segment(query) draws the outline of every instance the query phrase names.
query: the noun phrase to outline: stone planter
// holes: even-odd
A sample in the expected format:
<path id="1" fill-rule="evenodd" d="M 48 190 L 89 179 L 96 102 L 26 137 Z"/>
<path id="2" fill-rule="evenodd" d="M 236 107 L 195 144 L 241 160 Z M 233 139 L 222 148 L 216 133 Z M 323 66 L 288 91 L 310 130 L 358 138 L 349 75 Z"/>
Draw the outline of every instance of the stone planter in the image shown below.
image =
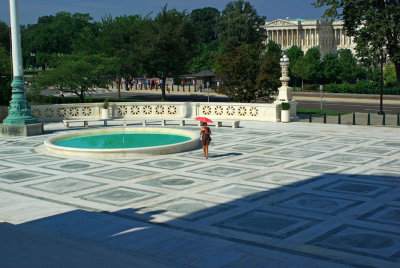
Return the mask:
<path id="1" fill-rule="evenodd" d="M 285 123 L 290 122 L 290 110 L 281 110 L 281 122 Z"/>
<path id="2" fill-rule="evenodd" d="M 108 119 L 110 118 L 109 114 L 109 110 L 108 109 L 104 109 L 104 107 L 101 111 L 101 119 Z"/>

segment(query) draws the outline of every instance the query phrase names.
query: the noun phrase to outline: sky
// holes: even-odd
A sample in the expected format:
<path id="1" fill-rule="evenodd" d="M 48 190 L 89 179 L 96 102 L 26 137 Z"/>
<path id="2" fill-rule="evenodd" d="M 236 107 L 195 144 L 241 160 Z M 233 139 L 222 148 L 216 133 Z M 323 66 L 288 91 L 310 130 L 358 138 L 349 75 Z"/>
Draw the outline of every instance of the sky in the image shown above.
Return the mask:
<path id="1" fill-rule="evenodd" d="M 164 5 L 168 3 L 168 8 L 175 8 L 180 11 L 186 10 L 189 12 L 194 9 L 208 7 L 214 7 L 221 11 L 230 0 L 170 0 L 166 1 L 162 0 L 67 0 L 18 0 L 20 15 L 20 24 L 35 24 L 40 16 L 54 15 L 58 12 L 65 11 L 72 13 L 88 13 L 93 17 L 95 21 L 99 21 L 106 15 L 110 15 L 114 17 L 124 15 L 146 15 L 150 13 L 157 14 Z M 271 21 L 280 18 L 291 18 L 320 19 L 323 13 L 324 9 L 320 8 L 315 8 L 310 4 L 316 0 L 248 0 L 255 8 L 259 15 L 267 17 L 266 21 Z M 0 0 L 0 20 L 9 24 L 9 0 Z"/>

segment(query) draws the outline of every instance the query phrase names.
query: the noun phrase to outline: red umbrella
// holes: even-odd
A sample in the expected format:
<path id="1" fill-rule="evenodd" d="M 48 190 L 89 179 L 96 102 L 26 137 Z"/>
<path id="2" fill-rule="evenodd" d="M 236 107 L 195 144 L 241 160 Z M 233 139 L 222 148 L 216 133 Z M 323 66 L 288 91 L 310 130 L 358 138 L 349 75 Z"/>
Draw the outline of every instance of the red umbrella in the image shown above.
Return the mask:
<path id="1" fill-rule="evenodd" d="M 196 117 L 195 120 L 198 121 L 209 123 L 213 123 L 214 122 L 210 119 L 205 117 Z"/>

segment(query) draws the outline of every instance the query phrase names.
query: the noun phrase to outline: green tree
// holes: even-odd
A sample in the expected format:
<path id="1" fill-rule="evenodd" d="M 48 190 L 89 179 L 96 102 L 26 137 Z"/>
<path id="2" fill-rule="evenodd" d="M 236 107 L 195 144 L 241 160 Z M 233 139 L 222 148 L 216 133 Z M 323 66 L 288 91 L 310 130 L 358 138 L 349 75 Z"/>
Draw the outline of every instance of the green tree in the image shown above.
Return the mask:
<path id="1" fill-rule="evenodd" d="M 308 49 L 304 57 L 304 59 L 303 63 L 304 63 L 303 67 L 306 71 L 306 74 L 305 79 L 311 81 L 312 83 L 316 83 L 320 80 L 322 76 L 321 71 L 321 62 L 320 57 L 321 59 L 321 54 L 318 48 L 314 47 L 309 49 Z"/>
<path id="2" fill-rule="evenodd" d="M 72 93 L 78 96 L 83 103 L 86 95 L 90 90 L 96 87 L 107 88 L 112 78 L 116 76 L 119 71 L 116 63 L 117 59 L 105 57 L 100 55 L 92 55 L 78 54 L 76 55 L 69 55 L 55 56 L 52 61 L 52 65 L 56 68 L 45 72 L 38 76 L 35 85 L 34 94 L 40 94 L 40 90 L 50 87 L 66 93 Z"/>
<path id="3" fill-rule="evenodd" d="M 194 56 L 190 61 L 189 72 L 196 73 L 202 70 L 213 70 L 215 65 L 215 56 L 218 52 L 219 43 L 217 34 L 215 31 L 216 25 L 220 17 L 220 13 L 217 9 L 209 7 L 193 10 L 190 15 L 190 20 L 193 26 L 196 31 L 197 40 L 198 42 L 195 47 Z"/>
<path id="4" fill-rule="evenodd" d="M 228 3 L 222 13 L 220 20 L 217 25 L 217 31 L 219 39 L 222 43 L 226 43 L 235 46 L 239 46 L 242 44 L 260 43 L 265 40 L 266 35 L 266 31 L 264 27 L 266 17 L 258 15 L 256 10 L 249 2 L 241 0 L 236 0 Z"/>
<path id="5" fill-rule="evenodd" d="M 207 44 L 214 41 L 218 39 L 217 33 L 215 31 L 216 26 L 218 21 L 220 17 L 220 12 L 216 8 L 208 7 L 203 8 L 199 9 L 193 9 L 190 15 L 190 20 L 196 30 L 196 34 L 199 42 Z"/>
<path id="6" fill-rule="evenodd" d="M 218 55 L 217 60 L 218 64 L 216 70 L 216 74 L 223 78 L 223 85 L 218 91 L 228 96 L 234 101 L 249 102 L 256 99 L 258 89 L 256 85 L 257 83 L 257 79 L 260 68 L 260 61 L 262 50 L 259 45 L 253 44 L 249 45 L 245 44 L 244 45 L 235 47 L 233 46 L 228 46 L 223 54 Z"/>
<path id="7" fill-rule="evenodd" d="M 195 49 L 194 53 L 192 54 L 196 55 L 191 59 L 190 64 L 188 71 L 192 73 L 196 73 L 201 71 L 204 70 L 214 70 L 215 66 L 215 58 L 218 53 L 218 47 L 216 43 L 217 42 L 213 42 L 208 44 L 202 43 L 198 44 Z"/>
<path id="8" fill-rule="evenodd" d="M 304 56 L 295 61 L 294 63 L 290 63 L 290 69 L 294 76 L 294 77 L 302 79 L 301 80 L 301 90 L 303 90 L 304 84 L 304 80 L 306 79 L 308 72 L 308 68 L 305 68 L 306 65 Z"/>
<path id="9" fill-rule="evenodd" d="M 24 62 L 30 65 L 32 64 L 30 54 L 33 51 L 36 55 L 36 63 L 44 68 L 45 68 L 54 53 L 59 54 L 71 54 L 75 43 L 81 40 L 80 37 L 80 33 L 86 29 L 91 23 L 92 19 L 89 14 L 83 14 L 77 13 L 73 14 L 66 12 L 60 12 L 53 16 L 48 16 L 40 17 L 37 24 L 30 25 L 21 32 Z"/>
<path id="10" fill-rule="evenodd" d="M 166 100 L 165 83 L 165 79 L 171 75 L 176 77 L 186 72 L 188 68 L 187 66 L 193 54 L 195 43 L 196 45 L 196 37 L 193 25 L 190 21 L 190 17 L 185 12 L 180 12 L 175 9 L 168 10 L 166 4 L 162 10 L 158 13 L 153 22 L 151 31 L 145 44 L 149 49 L 149 56 L 147 60 L 147 69 L 149 74 L 156 74 L 161 75 L 164 81 L 162 85 L 162 100 Z"/>
<path id="11" fill-rule="evenodd" d="M 10 51 L 10 29 L 7 24 L 1 21 L 0 22 L 0 45 L 4 45 L 2 46 L 8 51 Z"/>
<path id="12" fill-rule="evenodd" d="M 290 78 L 294 80 L 294 86 L 297 86 L 297 82 L 300 77 L 296 76 L 294 72 L 292 71 L 293 67 L 296 63 L 298 61 L 302 59 L 304 55 L 304 52 L 297 46 L 293 46 L 287 50 L 286 53 L 287 57 L 288 57 L 290 62 L 289 69 L 289 74 Z"/>
<path id="13" fill-rule="evenodd" d="M 2 44 L 0 44 L 0 105 L 8 105 L 10 100 L 11 100 L 11 93 L 12 91 L 11 86 L 11 66 L 10 55 L 8 51 L 6 50 Z"/>
<path id="14" fill-rule="evenodd" d="M 338 56 L 336 53 L 329 53 L 324 55 L 322 62 L 322 67 L 323 77 L 325 81 L 325 82 L 330 83 L 336 82 L 338 78 L 338 75 L 340 71 Z"/>
<path id="15" fill-rule="evenodd" d="M 270 100 L 271 93 L 279 87 L 280 68 L 279 61 L 279 57 L 274 53 L 263 53 L 264 47 L 259 44 L 245 44 L 241 46 L 227 46 L 222 53 L 217 56 L 217 61 L 216 74 L 224 79 L 223 85 L 218 91 L 228 96 L 234 101 L 247 102 L 255 101 L 258 97 L 264 100 Z"/>
<path id="16" fill-rule="evenodd" d="M 397 81 L 396 80 L 396 75 L 394 66 L 390 65 L 387 65 L 383 73 L 383 77 L 386 85 L 390 87 L 391 87 L 395 86 Z"/>
<path id="17" fill-rule="evenodd" d="M 261 98 L 265 101 L 269 101 L 271 98 L 271 94 L 277 91 L 277 90 L 281 84 L 279 79 L 281 75 L 280 61 L 280 57 L 275 54 L 271 53 L 272 54 L 266 53 L 263 58 L 261 64 L 258 76 L 257 75 L 256 88 L 258 89 L 257 94 L 257 98 Z"/>
<path id="18" fill-rule="evenodd" d="M 338 73 L 337 78 L 343 82 L 354 83 L 359 76 L 359 68 L 357 65 L 357 60 L 351 52 L 350 50 L 344 50 L 340 52 L 340 56 L 338 59 Z"/>
<path id="19" fill-rule="evenodd" d="M 145 67 L 148 51 L 146 39 L 151 40 L 150 24 L 149 19 L 136 15 L 134 16 L 125 16 L 117 17 L 114 19 L 110 16 L 103 18 L 100 30 L 99 41 L 101 52 L 110 57 L 114 57 L 118 58 L 118 64 L 120 67 L 121 75 L 127 77 L 131 75 L 138 77 L 142 76 L 145 72 Z"/>
<path id="20" fill-rule="evenodd" d="M 267 54 L 276 56 L 279 60 L 282 56 L 282 53 L 281 46 L 275 42 L 271 40 L 266 44 L 265 53 Z"/>
<path id="21" fill-rule="evenodd" d="M 397 79 L 397 83 L 400 87 L 400 33 L 399 29 L 400 21 L 400 2 L 395 0 L 372 0 L 368 1 L 362 0 L 315 0 L 314 7 L 328 7 L 324 13 L 324 18 L 338 18 L 344 20 L 344 26 L 348 34 L 355 37 L 357 56 L 363 58 L 370 58 L 376 62 L 377 55 L 382 54 L 383 47 L 386 47 L 389 56 L 395 67 Z"/>

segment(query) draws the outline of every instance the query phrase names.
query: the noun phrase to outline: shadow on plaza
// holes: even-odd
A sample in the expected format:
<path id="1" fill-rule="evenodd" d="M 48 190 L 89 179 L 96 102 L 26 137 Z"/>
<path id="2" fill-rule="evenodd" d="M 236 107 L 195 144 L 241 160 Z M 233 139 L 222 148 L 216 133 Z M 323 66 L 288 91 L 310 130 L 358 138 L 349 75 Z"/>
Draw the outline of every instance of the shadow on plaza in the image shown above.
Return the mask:
<path id="1" fill-rule="evenodd" d="M 291 260 L 304 257 L 344 265 L 369 267 L 361 257 L 376 258 L 391 262 L 398 262 L 398 256 L 381 254 L 380 250 L 392 249 L 399 246 L 400 242 L 390 238 L 393 234 L 388 231 L 386 236 L 377 236 L 375 231 L 362 227 L 354 227 L 354 220 L 380 223 L 382 228 L 399 224 L 398 217 L 400 210 L 391 210 L 385 205 L 377 205 L 355 219 L 343 212 L 356 208 L 375 198 L 381 198 L 389 193 L 400 180 L 400 176 L 327 174 L 286 185 L 284 176 L 279 180 L 264 182 L 284 184 L 279 187 L 244 196 L 223 204 L 217 204 L 201 209 L 201 203 L 212 203 L 187 196 L 181 204 L 178 199 L 169 200 L 150 207 L 114 211 L 92 212 L 80 209 L 40 219 L 14 226 L 23 230 L 38 228 L 44 232 L 61 234 L 61 244 L 62 236 L 98 245 L 129 254 L 137 253 L 176 263 L 195 263 L 200 267 L 218 267 L 226 265 L 243 257 L 244 253 L 236 248 L 238 256 L 224 255 L 224 251 L 215 249 L 214 241 L 221 241 L 255 247 L 290 254 Z M 270 239 L 282 240 L 309 229 L 324 221 L 335 222 L 332 218 L 341 223 L 328 232 L 318 233 L 303 243 L 318 248 L 315 253 L 276 246 Z M 17 241 L 13 241 L 6 252 L 0 253 L 0 259 L 12 261 L 11 266 L 19 267 L 20 262 L 32 257 L 32 267 L 36 263 L 46 266 L 46 260 L 38 260 L 23 250 L 33 241 L 21 239 L 19 247 Z M 360 264 L 323 254 L 324 249 L 343 251 L 360 256 Z M 215 188 L 209 190 L 210 201 L 214 195 L 246 193 L 246 185 L 238 186 L 230 191 L 225 189 L 215 192 Z M 166 216 L 181 213 L 183 216 L 161 223 L 152 222 L 155 216 L 162 213 Z M 393 196 L 393 202 L 400 201 L 399 196 Z M 358 233 L 357 238 L 352 238 L 351 231 Z M 58 252 L 61 259 L 66 256 L 65 252 Z M 255 239 L 255 236 L 267 238 L 265 240 Z M 380 241 L 371 243 L 373 237 Z M 377 249 L 376 254 L 370 249 Z M 4 226 L 10 223 L 0 223 Z M 367 234 L 375 232 L 374 236 Z M 230 213 L 235 210 L 239 212 Z M 40 244 L 36 245 L 40 249 Z"/>

